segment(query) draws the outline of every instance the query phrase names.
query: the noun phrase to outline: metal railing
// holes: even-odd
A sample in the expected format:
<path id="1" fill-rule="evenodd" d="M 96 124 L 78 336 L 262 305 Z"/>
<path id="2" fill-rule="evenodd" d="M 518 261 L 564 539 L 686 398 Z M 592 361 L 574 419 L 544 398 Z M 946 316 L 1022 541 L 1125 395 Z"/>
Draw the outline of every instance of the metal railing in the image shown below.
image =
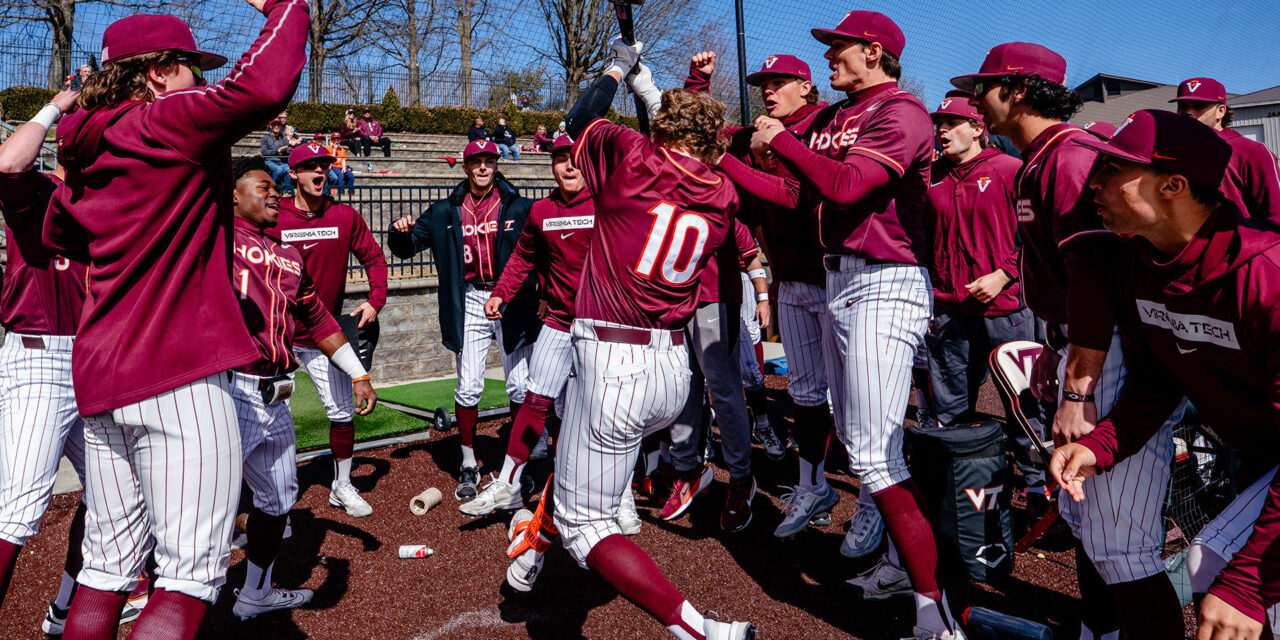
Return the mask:
<path id="1" fill-rule="evenodd" d="M 416 279 L 436 276 L 435 260 L 430 250 L 408 259 L 401 259 L 391 255 L 387 247 L 387 238 L 391 223 L 407 214 L 416 218 L 436 201 L 446 198 L 457 187 L 456 183 L 448 185 L 386 185 L 354 186 L 354 194 L 340 196 L 340 201 L 351 206 L 361 213 L 387 258 L 390 279 Z M 546 197 L 555 186 L 549 185 L 517 187 L 522 195 L 534 200 Z M 355 282 L 366 281 L 368 277 L 355 256 L 349 258 L 348 279 Z"/>

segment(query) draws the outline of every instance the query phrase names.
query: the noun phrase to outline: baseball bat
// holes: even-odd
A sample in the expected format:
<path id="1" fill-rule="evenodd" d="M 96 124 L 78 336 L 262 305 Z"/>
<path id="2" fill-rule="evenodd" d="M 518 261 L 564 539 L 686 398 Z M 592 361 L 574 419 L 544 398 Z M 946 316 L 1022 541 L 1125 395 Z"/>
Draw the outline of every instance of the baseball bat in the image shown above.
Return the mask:
<path id="1" fill-rule="evenodd" d="M 614 6 L 620 29 L 620 34 L 624 42 L 629 45 L 634 45 L 635 41 L 633 12 L 631 2 L 627 0 L 611 0 Z M 648 135 L 650 131 L 649 126 L 649 116 L 647 109 L 640 96 L 635 95 L 634 99 L 637 112 L 637 117 L 640 130 L 643 134 Z"/>

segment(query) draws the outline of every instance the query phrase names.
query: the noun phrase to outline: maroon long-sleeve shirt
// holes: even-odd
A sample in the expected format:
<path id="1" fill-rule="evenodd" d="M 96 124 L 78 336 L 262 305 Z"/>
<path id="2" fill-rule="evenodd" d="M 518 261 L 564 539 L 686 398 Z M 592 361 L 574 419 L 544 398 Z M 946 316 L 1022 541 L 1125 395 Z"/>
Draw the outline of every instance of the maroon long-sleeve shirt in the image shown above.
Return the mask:
<path id="1" fill-rule="evenodd" d="M 994 148 L 987 148 L 966 162 L 958 165 L 944 157 L 934 162 L 926 203 L 926 229 L 932 254 L 930 268 L 935 304 L 946 309 L 963 313 L 993 317 L 1008 315 L 1023 307 L 1019 294 L 1017 227 L 1014 211 L 1015 193 L 1015 177 L 1021 165 L 1020 161 Z M 990 303 L 980 303 L 964 286 L 999 269 L 1004 270 L 1014 281 Z"/>
<path id="2" fill-rule="evenodd" d="M 310 8 L 306 0 L 267 0 L 266 23 L 256 41 L 221 83 L 167 92 L 148 103 L 127 102 L 115 107 L 74 111 L 59 124 L 60 156 L 67 169 L 67 182 L 54 193 L 43 232 L 45 245 L 68 256 L 88 256 L 88 294 L 73 354 L 73 376 L 80 413 L 90 415 L 125 406 L 256 359 L 257 352 L 245 326 L 231 282 L 232 207 L 231 146 L 283 110 L 296 89 L 304 61 Z"/>
<path id="3" fill-rule="evenodd" d="M 385 306 L 387 294 L 388 268 L 385 256 L 362 216 L 354 208 L 326 197 L 321 207 L 315 212 L 303 211 L 297 207 L 293 198 L 280 200 L 278 225 L 275 230 L 285 244 L 295 247 L 300 253 L 325 307 L 334 317 L 342 313 L 342 305 L 347 279 L 348 256 L 353 253 L 366 270 L 370 289 L 368 299 L 369 304 L 379 311 Z M 299 334 L 293 343 L 301 346 L 315 347 L 309 335 Z"/>
<path id="4" fill-rule="evenodd" d="M 7 253 L 3 287 L 0 291 L 0 322 L 6 331 L 34 335 L 75 335 L 85 298 L 86 265 L 50 252 L 42 243 L 42 230 L 49 201 L 60 181 L 31 169 L 22 173 L 0 174 L 0 210 L 4 216 Z"/>
<path id="5" fill-rule="evenodd" d="M 1114 314 L 1107 304 L 1106 283 L 1110 276 L 1103 269 L 1103 258 L 1115 248 L 1119 238 L 1104 228 L 1088 182 L 1098 154 L 1090 148 L 1071 142 L 1073 137 L 1087 137 L 1092 135 L 1070 124 L 1062 123 L 1045 128 L 1022 152 L 1023 166 L 1016 177 L 1017 189 L 1016 213 L 1023 242 L 1021 257 L 1021 282 L 1027 305 L 1037 316 L 1047 321 L 1067 326 L 1070 342 L 1082 347 L 1105 351 L 1109 348 L 1114 330 Z"/>
<path id="6" fill-rule="evenodd" d="M 1171 259 L 1157 254 L 1143 238 L 1128 238 L 1112 257 L 1108 273 L 1123 340 L 1126 378 L 1115 406 L 1093 431 L 1079 441 L 1094 453 L 1104 471 L 1142 448 L 1185 394 L 1228 445 L 1262 458 L 1261 467 L 1270 470 L 1280 458 L 1280 234 L 1253 221 L 1237 222 L 1238 211 L 1229 202 L 1218 209 L 1180 253 Z M 1273 479 L 1264 507 L 1246 544 L 1233 558 L 1209 591 L 1256 620 L 1263 621 L 1265 607 L 1280 601 L 1280 479 Z"/>
<path id="7" fill-rule="evenodd" d="M 281 243 L 246 219 L 236 217 L 233 254 L 233 280 L 245 321 L 258 349 L 259 359 L 238 369 L 249 374 L 266 377 L 281 375 L 296 369 L 298 364 L 292 350 L 295 339 L 305 335 L 313 345 L 341 331 L 335 319 L 323 304 L 315 286 L 305 269 L 302 257 L 297 249 Z"/>
<path id="8" fill-rule="evenodd" d="M 1230 128 L 1218 131 L 1219 136 L 1232 146 L 1232 155 L 1220 189 L 1226 197 L 1234 202 L 1239 209 L 1251 217 L 1265 219 L 1280 223 L 1280 176 L 1276 158 L 1265 145 L 1245 137 Z"/>
<path id="9" fill-rule="evenodd" d="M 549 196 L 534 203 L 516 246 L 508 260 L 492 294 L 508 302 L 514 298 L 531 273 L 537 273 L 543 298 L 547 303 L 548 312 L 543 324 L 567 332 L 575 316 L 575 304 L 582 278 L 583 269 L 593 236 L 595 221 L 594 201 L 586 188 L 568 200 L 557 187 Z"/>
<path id="10" fill-rule="evenodd" d="M 698 295 L 699 304 L 723 302 L 731 308 L 735 308 L 741 304 L 742 286 L 739 274 L 744 271 L 754 257 L 758 255 L 759 250 L 749 229 L 740 221 L 735 219 L 724 242 L 700 274 L 700 285 Z"/>

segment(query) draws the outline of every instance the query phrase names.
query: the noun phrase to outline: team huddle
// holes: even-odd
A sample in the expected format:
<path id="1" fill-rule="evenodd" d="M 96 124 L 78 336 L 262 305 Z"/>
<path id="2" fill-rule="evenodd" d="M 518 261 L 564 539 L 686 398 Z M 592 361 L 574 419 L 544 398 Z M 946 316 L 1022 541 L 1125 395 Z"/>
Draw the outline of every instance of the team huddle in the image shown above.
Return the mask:
<path id="1" fill-rule="evenodd" d="M 574 103 L 550 152 L 557 189 L 534 203 L 500 175 L 497 145 L 477 139 L 462 152 L 466 178 L 445 198 L 390 225 L 386 248 L 402 259 L 430 250 L 437 266 L 442 344 L 458 355 L 455 412 L 462 455 L 454 497 L 469 517 L 510 510 L 507 586 L 532 590 L 546 554 L 558 545 L 681 640 L 753 639 L 753 624 L 718 620 L 687 600 L 632 536 L 642 529 L 633 492 L 665 497 L 658 518 L 678 520 L 713 480 L 708 448 L 713 418 L 730 480 L 719 526 L 730 534 L 752 525 L 752 442 L 779 461 L 788 447 L 768 422 L 759 336 L 776 323 L 786 352 L 799 476 L 773 534 L 787 539 L 829 522 L 839 496 L 823 469 L 833 434 L 844 448 L 861 490 L 840 553 L 851 558 L 889 551 L 848 585 L 866 601 L 909 595 L 916 605 L 912 638 L 964 639 L 946 594 L 928 505 L 903 456 L 904 422 L 913 385 L 921 391 L 919 419 L 947 428 L 972 420 L 992 349 L 1017 340 L 1042 344 L 1029 381 L 1037 402 L 1008 406 L 1030 425 L 1012 448 L 1032 510 L 1058 508 L 1074 536 L 1084 615 L 1080 638 L 1182 638 L 1181 605 L 1161 559 L 1163 506 L 1175 446 L 1170 430 L 1190 403 L 1239 453 L 1243 491 L 1196 536 L 1186 558 L 1203 640 L 1268 636 L 1280 597 L 1280 506 L 1275 391 L 1280 374 L 1280 230 L 1280 188 L 1274 156 L 1230 130 L 1225 88 L 1207 77 L 1180 84 L 1176 111 L 1140 110 L 1119 124 L 1068 125 L 1081 100 L 1065 86 L 1066 60 L 1038 44 L 1000 44 L 932 111 L 898 85 L 906 36 L 887 15 L 851 10 L 834 29 L 813 29 L 843 101 L 820 103 L 808 64 L 791 54 L 769 55 L 747 81 L 760 89 L 766 113 L 749 128 L 731 127 L 709 90 L 716 54 L 693 54 L 684 88 L 659 91 L 637 44 L 615 38 L 609 67 Z M 193 638 L 226 579 L 242 482 L 254 495 L 245 529 L 247 570 L 232 611 L 242 619 L 308 603 L 311 591 L 275 588 L 271 573 L 298 491 L 294 427 L 288 403 L 299 365 L 311 375 L 331 423 L 332 505 L 360 518 L 373 511 L 350 482 L 355 417 L 376 405 L 367 356 L 349 341 L 387 304 L 387 261 L 360 212 L 326 194 L 333 157 L 319 144 L 301 144 L 288 156 L 289 198 L 261 158 L 231 160 L 231 146 L 272 119 L 291 99 L 304 64 L 310 9 L 305 0 L 247 0 L 267 18 L 258 38 L 223 81 L 208 86 L 201 75 L 227 59 L 197 49 L 188 26 L 175 16 L 129 16 L 103 32 L 103 68 L 77 92 L 63 92 L 0 146 L 0 202 L 9 247 L 0 306 L 5 335 L 0 368 L 0 601 L 19 555 L 47 508 L 60 457 L 69 458 L 86 487 L 72 527 L 63 579 L 43 629 L 73 640 L 115 638 L 120 621 L 137 618 L 131 638 Z M 474 444 L 487 353 L 497 339 L 514 424 L 501 468 L 483 486 Z M 642 101 L 652 130 L 643 134 L 603 118 L 623 83 Z M 369 299 L 348 315 L 341 310 L 348 257 L 355 254 L 369 275 Z M 526 507 L 525 464 L 552 454 L 555 472 L 531 511 Z M 60 167 L 48 176 L 31 168 L 56 122 Z M 1057 446 L 1046 469 L 1032 454 L 1050 436 Z M 1021 153 L 1020 160 L 993 147 L 998 134 Z"/>

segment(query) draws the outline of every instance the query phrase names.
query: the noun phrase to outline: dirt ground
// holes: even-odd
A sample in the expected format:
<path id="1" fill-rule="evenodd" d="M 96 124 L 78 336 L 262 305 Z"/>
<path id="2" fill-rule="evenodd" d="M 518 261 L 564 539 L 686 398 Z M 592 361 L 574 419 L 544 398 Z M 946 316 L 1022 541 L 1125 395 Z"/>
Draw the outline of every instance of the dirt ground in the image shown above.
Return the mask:
<path id="1" fill-rule="evenodd" d="M 283 588 L 307 587 L 317 592 L 306 609 L 268 614 L 241 624 L 231 613 L 233 590 L 244 578 L 243 552 L 234 551 L 226 587 L 204 621 L 200 638 L 321 639 L 631 639 L 667 637 L 660 625 L 592 574 L 578 568 L 562 549 L 553 550 L 532 594 L 508 598 L 498 591 L 508 563 L 505 555 L 507 515 L 472 520 L 458 512 L 449 471 L 458 468 L 457 434 L 433 434 L 430 441 L 357 453 L 353 480 L 374 509 L 374 515 L 359 520 L 327 505 L 328 458 L 300 466 L 301 497 L 292 514 L 293 537 L 285 542 L 273 578 Z M 854 506 L 858 482 L 849 476 L 843 451 L 833 446 L 827 468 L 830 482 L 843 496 L 829 527 L 815 528 L 788 542 L 773 538 L 785 486 L 795 483 L 796 463 L 792 454 L 780 462 L 769 461 L 757 446 L 753 460 L 760 491 L 753 504 L 755 519 L 745 532 L 728 536 L 718 529 L 718 515 L 725 496 L 727 472 L 717 467 L 717 482 L 695 502 L 688 515 L 672 523 L 656 521 L 659 505 L 638 499 L 644 529 L 634 540 L 651 553 L 672 581 L 694 605 L 728 619 L 753 621 L 761 638 L 897 638 L 909 635 L 914 614 L 910 597 L 866 604 L 840 591 L 841 583 L 875 562 L 846 560 L 837 551 Z M 951 587 L 949 600 L 956 611 L 975 604 L 1047 623 L 1059 638 L 1076 638 L 1078 624 L 1074 556 L 1062 537 L 1044 541 L 1017 558 L 1013 577 L 1000 585 L 973 584 Z M 79 494 L 56 496 L 37 535 L 25 549 L 0 615 L 0 638 L 43 639 L 39 627 L 60 575 L 69 524 Z M 499 468 L 509 427 L 504 419 L 481 424 L 476 446 L 486 474 Z M 789 425 L 790 407 L 783 377 L 769 376 L 770 408 L 776 424 Z M 438 487 L 446 496 L 440 507 L 421 517 L 408 512 L 408 499 L 429 487 Z M 436 553 L 427 559 L 398 559 L 397 547 L 406 544 L 428 544 Z M 993 414 L 1003 414 L 989 384 L 979 408 Z M 549 461 L 531 463 L 529 473 L 542 482 L 550 471 Z M 1015 514 L 1015 532 L 1025 527 L 1020 507 Z"/>

